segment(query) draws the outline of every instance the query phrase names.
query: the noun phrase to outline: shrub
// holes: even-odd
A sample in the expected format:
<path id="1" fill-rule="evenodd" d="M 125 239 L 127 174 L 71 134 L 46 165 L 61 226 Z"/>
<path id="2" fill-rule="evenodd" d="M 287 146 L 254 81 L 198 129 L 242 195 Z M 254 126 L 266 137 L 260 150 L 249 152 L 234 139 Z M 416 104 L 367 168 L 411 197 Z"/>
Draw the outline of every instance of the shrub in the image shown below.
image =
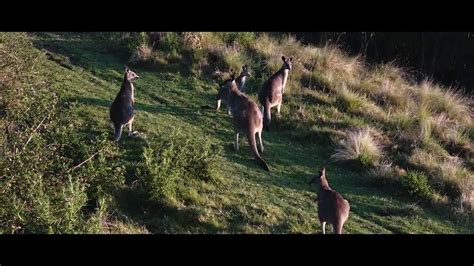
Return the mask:
<path id="1" fill-rule="evenodd" d="M 413 196 L 422 200 L 429 200 L 432 198 L 433 192 L 430 186 L 428 181 L 428 177 L 422 172 L 418 171 L 409 171 L 405 177 L 401 178 L 401 183 L 405 188 L 409 194 Z"/>
<path id="2" fill-rule="evenodd" d="M 153 52 L 152 47 L 151 47 L 146 43 L 141 43 L 136 49 L 132 56 L 130 60 L 130 62 L 134 63 L 139 62 L 146 62 L 152 59 L 153 57 Z"/>
<path id="3" fill-rule="evenodd" d="M 0 118 L 5 124 L 5 136 L 0 164 L 0 231 L 11 233 L 23 232 L 34 233 L 67 233 L 96 231 L 101 225 L 98 218 L 99 212 L 85 212 L 90 202 L 99 202 L 103 195 L 123 183 L 123 169 L 113 158 L 118 152 L 107 138 L 107 134 L 97 136 L 80 133 L 71 122 L 70 110 L 62 108 L 60 102 L 63 91 L 51 84 L 53 79 L 44 67 L 45 61 L 25 38 L 23 34 L 0 34 L 0 38 L 11 59 L 12 71 L 23 70 L 8 81 L 2 89 L 4 109 Z"/>
<path id="4" fill-rule="evenodd" d="M 249 46 L 250 45 L 254 42 L 256 38 L 256 34 L 252 32 L 232 32 L 228 33 L 217 33 L 226 44 L 231 45 L 237 44 L 245 46 Z"/>
<path id="5" fill-rule="evenodd" d="M 167 203 L 171 203 L 179 198 L 179 186 L 188 186 L 190 182 L 197 181 L 209 182 L 216 180 L 219 163 L 219 150 L 208 141 L 201 140 L 197 140 L 181 134 L 176 131 L 168 135 L 161 135 L 155 136 L 148 140 L 148 145 L 143 152 L 139 175 L 143 182 L 152 199 Z"/>
<path id="6" fill-rule="evenodd" d="M 436 155 L 431 147 L 430 152 L 420 149 L 415 149 L 410 159 L 410 163 L 419 167 L 428 173 L 433 180 L 433 184 L 436 184 L 435 188 L 447 196 L 453 201 L 468 197 L 474 188 L 474 183 L 471 172 L 464 167 L 462 159 L 455 156 L 450 156 L 443 149 Z"/>
<path id="7" fill-rule="evenodd" d="M 179 52 L 183 49 L 183 39 L 181 35 L 181 33 L 175 32 L 166 32 L 161 42 L 159 42 L 158 47 L 159 49 L 164 51 L 167 52 L 175 54 Z"/>

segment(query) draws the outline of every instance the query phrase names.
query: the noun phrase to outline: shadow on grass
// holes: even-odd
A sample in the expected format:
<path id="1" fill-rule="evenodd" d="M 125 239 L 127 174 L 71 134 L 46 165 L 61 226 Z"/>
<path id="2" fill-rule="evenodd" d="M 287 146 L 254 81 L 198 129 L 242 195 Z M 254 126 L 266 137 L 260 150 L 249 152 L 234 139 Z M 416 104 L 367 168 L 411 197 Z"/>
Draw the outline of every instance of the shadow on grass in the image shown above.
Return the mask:
<path id="1" fill-rule="evenodd" d="M 138 224 L 146 227 L 148 231 L 155 234 L 170 233 L 216 233 L 221 230 L 214 225 L 206 222 L 199 221 L 200 214 L 197 210 L 189 208 L 179 208 L 172 206 L 159 203 L 148 198 L 146 192 L 139 188 L 134 188 L 129 187 L 116 191 L 115 196 L 118 209 L 121 215 L 128 217 Z M 120 220 L 120 215 L 117 216 Z"/>

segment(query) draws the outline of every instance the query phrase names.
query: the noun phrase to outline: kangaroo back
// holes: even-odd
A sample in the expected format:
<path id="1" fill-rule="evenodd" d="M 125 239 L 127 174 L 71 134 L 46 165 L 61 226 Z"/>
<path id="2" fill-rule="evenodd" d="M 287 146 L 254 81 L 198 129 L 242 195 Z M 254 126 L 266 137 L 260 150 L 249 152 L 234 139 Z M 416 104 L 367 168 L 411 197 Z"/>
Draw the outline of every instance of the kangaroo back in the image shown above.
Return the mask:
<path id="1" fill-rule="evenodd" d="M 283 95 L 285 88 L 289 72 L 292 67 L 292 58 L 287 58 L 284 56 L 282 56 L 283 66 L 265 82 L 259 91 L 258 98 L 263 110 L 262 111 L 264 114 L 264 126 L 265 130 L 269 131 L 270 127 L 271 119 L 271 107 L 277 106 L 279 112 L 282 101 Z"/>
<path id="2" fill-rule="evenodd" d="M 319 177 L 315 177 L 310 183 L 317 182 L 317 179 L 319 179 L 318 206 L 318 216 L 321 223 L 324 224 L 327 222 L 333 225 L 334 233 L 338 234 L 342 234 L 342 228 L 349 216 L 350 207 L 349 202 L 342 197 L 338 192 L 334 190 L 330 187 L 325 175 L 325 169 L 323 168 L 320 172 Z"/>
<path id="3" fill-rule="evenodd" d="M 334 225 L 340 223 L 344 223 L 348 217 L 350 207 L 347 200 L 346 200 L 337 192 L 331 189 L 324 188 L 320 190 L 318 197 L 318 202 L 319 216 L 320 220 L 328 222 Z"/>
<path id="4" fill-rule="evenodd" d="M 250 147 L 251 145 L 252 152 L 258 165 L 269 172 L 269 168 L 267 164 L 260 155 L 257 148 L 256 138 L 255 135 L 258 134 L 262 150 L 263 150 L 263 145 L 261 135 L 263 128 L 263 116 L 258 106 L 254 101 L 238 90 L 234 79 L 232 78 L 228 83 L 230 87 L 228 103 L 231 108 L 234 130 L 237 135 L 237 142 L 238 140 L 238 134 L 242 133 L 246 134 Z"/>
<path id="5" fill-rule="evenodd" d="M 109 111 L 110 118 L 114 125 L 114 138 L 117 142 L 120 138 L 122 130 L 122 126 L 128 123 L 133 120 L 134 114 L 134 87 L 132 81 L 139 78 L 139 76 L 127 67 L 125 67 L 125 72 L 122 84 L 120 90 L 117 95 L 112 104 Z"/>

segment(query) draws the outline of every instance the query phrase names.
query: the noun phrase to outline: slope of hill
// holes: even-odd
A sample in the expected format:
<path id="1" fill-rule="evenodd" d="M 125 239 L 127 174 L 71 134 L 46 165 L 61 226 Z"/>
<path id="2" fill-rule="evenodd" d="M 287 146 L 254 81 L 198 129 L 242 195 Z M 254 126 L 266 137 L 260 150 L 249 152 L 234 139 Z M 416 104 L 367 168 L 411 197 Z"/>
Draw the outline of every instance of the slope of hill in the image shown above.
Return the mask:
<path id="1" fill-rule="evenodd" d="M 433 83 L 411 84 L 400 69 L 388 65 L 369 68 L 360 59 L 348 57 L 333 47 L 316 48 L 301 45 L 293 39 L 259 35 L 204 33 L 167 35 L 152 49 L 150 37 L 101 34 L 43 33 L 34 34 L 0 33 L 3 64 L 1 106 L 6 138 L 1 139 L 4 155 L 0 163 L 1 190 L 0 233 L 62 233 L 81 232 L 106 233 L 320 233 L 314 190 L 307 183 L 322 165 L 326 165 L 329 183 L 351 202 L 351 215 L 344 229 L 348 233 L 472 233 L 472 212 L 468 208 L 473 185 L 470 152 L 472 145 L 472 117 L 470 100 L 454 92 L 447 92 Z M 249 94 L 254 100 L 262 82 L 281 66 L 281 53 L 296 58 L 280 117 L 273 118 L 272 131 L 263 133 L 265 148 L 263 156 L 270 165 L 271 172 L 261 171 L 253 160 L 247 141 L 242 138 L 240 152 L 234 152 L 230 145 L 234 139 L 230 117 L 225 113 L 200 108 L 205 105 L 213 105 L 218 86 L 210 77 L 216 66 L 222 70 L 249 64 L 254 74 L 247 85 Z M 108 110 L 121 84 L 124 65 L 131 59 L 130 67 L 141 77 L 135 82 L 136 114 L 134 129 L 140 133 L 135 137 L 123 137 L 117 144 L 112 141 Z"/>

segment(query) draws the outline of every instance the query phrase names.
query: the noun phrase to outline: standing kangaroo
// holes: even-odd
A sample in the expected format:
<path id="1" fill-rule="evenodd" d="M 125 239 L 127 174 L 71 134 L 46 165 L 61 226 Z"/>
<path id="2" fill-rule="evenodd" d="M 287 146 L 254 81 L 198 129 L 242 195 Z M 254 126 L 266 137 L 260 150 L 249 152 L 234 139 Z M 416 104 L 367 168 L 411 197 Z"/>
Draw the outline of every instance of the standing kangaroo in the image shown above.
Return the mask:
<path id="1" fill-rule="evenodd" d="M 277 111 L 279 115 L 282 101 L 282 95 L 285 91 L 285 88 L 290 70 L 292 69 L 292 57 L 288 58 L 282 55 L 283 64 L 281 68 L 264 83 L 258 95 L 259 100 L 262 106 L 262 111 L 264 114 L 264 126 L 265 130 L 270 131 L 271 115 L 271 108 L 277 105 Z"/>
<path id="2" fill-rule="evenodd" d="M 228 101 L 232 114 L 232 119 L 235 135 L 236 133 L 235 150 L 238 151 L 239 147 L 239 134 L 242 133 L 246 134 L 254 156 L 256 161 L 264 170 L 269 171 L 269 168 L 267 164 L 260 155 L 257 146 L 255 134 L 258 134 L 260 145 L 260 152 L 263 152 L 264 149 L 261 135 L 263 130 L 263 116 L 257 104 L 240 91 L 237 86 L 234 75 L 232 77 L 224 83 L 230 88 Z"/>
<path id="3" fill-rule="evenodd" d="M 137 133 L 136 131 L 132 132 L 132 125 L 134 118 L 134 87 L 132 81 L 139 78 L 139 76 L 128 68 L 129 67 L 125 66 L 125 72 L 122 84 L 119 92 L 115 99 L 110 108 L 110 117 L 113 123 L 114 127 L 114 140 L 117 141 L 120 139 L 122 132 L 122 127 L 128 125 L 129 129 L 128 137 Z"/>
<path id="4" fill-rule="evenodd" d="M 218 93 L 216 97 L 216 108 L 217 112 L 219 110 L 221 105 L 221 101 L 222 101 L 227 105 L 228 109 L 228 114 L 231 115 L 231 111 L 227 99 L 228 101 L 229 92 L 230 90 L 227 81 L 220 85 L 220 88 Z M 248 67 L 249 66 L 245 65 L 242 67 L 242 71 L 235 81 L 237 85 L 237 87 L 242 93 L 244 90 L 244 88 L 247 78 L 251 76 L 250 72 L 248 71 Z"/>
<path id="5" fill-rule="evenodd" d="M 325 226 L 327 222 L 333 225 L 333 229 L 335 234 L 342 234 L 343 226 L 349 216 L 350 207 L 349 202 L 342 197 L 339 193 L 329 187 L 329 185 L 325 175 L 325 168 L 322 168 L 319 172 L 319 176 L 315 176 L 310 182 L 309 184 L 317 183 L 319 180 L 319 190 L 317 199 L 318 203 L 318 214 L 319 218 L 322 228 L 323 234 L 325 234 Z"/>

